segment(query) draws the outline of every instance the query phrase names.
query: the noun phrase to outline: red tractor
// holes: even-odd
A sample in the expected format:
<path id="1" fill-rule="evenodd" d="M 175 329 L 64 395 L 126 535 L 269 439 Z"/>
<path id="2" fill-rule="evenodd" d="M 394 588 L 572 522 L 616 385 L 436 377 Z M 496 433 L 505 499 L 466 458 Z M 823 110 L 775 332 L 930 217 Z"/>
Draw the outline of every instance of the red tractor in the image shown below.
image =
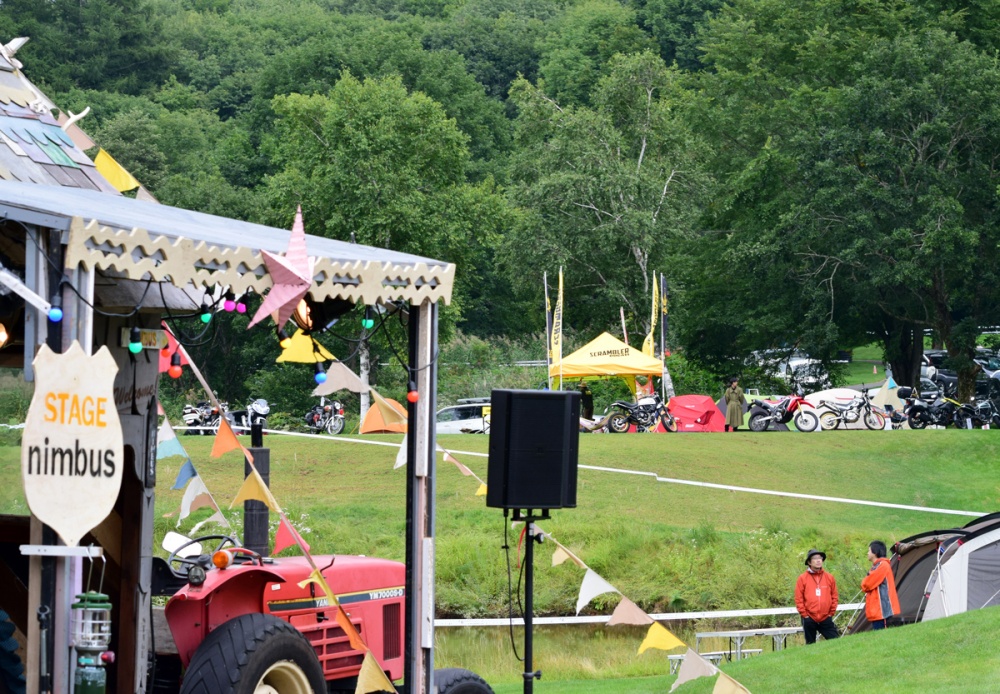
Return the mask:
<path id="1" fill-rule="evenodd" d="M 171 596 L 164 611 L 177 650 L 176 657 L 157 656 L 153 691 L 189 694 L 299 694 L 343 692 L 353 694 L 365 652 L 354 649 L 335 619 L 335 609 L 314 581 L 298 586 L 312 575 L 312 567 L 304 557 L 268 558 L 240 546 L 236 537 L 213 534 L 175 544 L 167 560 L 154 558 L 153 593 Z M 314 562 L 391 682 L 403 677 L 405 565 L 399 562 L 361 556 L 314 556 Z M 436 670 L 435 681 L 439 694 L 480 694 L 493 691 L 478 675 L 463 669 Z M 202 553 L 202 544 L 212 542 L 215 551 Z"/>

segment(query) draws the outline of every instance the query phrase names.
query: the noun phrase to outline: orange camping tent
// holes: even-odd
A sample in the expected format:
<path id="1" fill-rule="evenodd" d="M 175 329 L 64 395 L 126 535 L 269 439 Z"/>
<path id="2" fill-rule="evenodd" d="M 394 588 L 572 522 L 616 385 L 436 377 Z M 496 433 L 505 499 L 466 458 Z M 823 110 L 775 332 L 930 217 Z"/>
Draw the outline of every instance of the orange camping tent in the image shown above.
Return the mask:
<path id="1" fill-rule="evenodd" d="M 407 421 L 395 422 L 387 424 L 378 406 L 373 403 L 369 409 L 360 427 L 360 434 L 375 433 L 407 433 Z M 405 417 L 407 410 L 398 401 L 388 398 L 384 400 Z"/>

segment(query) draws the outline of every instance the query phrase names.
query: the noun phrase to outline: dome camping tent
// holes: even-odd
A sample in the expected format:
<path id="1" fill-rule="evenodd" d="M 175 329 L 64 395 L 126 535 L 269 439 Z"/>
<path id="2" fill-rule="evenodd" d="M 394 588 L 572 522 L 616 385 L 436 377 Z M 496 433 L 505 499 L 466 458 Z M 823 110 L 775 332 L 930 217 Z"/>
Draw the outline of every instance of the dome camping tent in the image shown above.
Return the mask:
<path id="1" fill-rule="evenodd" d="M 668 404 L 668 409 L 677 421 L 677 432 L 724 432 L 725 414 L 721 412 L 711 397 L 704 395 L 683 395 L 671 398 Z"/>

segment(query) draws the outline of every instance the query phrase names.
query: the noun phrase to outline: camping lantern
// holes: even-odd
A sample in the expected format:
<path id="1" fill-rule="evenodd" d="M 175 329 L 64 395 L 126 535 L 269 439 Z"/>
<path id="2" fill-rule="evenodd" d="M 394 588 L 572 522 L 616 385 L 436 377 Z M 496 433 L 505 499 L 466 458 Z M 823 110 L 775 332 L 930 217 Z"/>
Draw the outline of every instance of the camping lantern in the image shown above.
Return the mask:
<path id="1" fill-rule="evenodd" d="M 106 594 L 90 591 L 76 596 L 78 601 L 72 605 L 73 614 L 72 625 L 73 643 L 78 653 L 77 667 L 74 679 L 74 694 L 104 694 L 106 690 L 106 673 L 104 663 L 114 661 L 114 655 L 107 651 L 111 637 L 111 605 Z"/>
<path id="2" fill-rule="evenodd" d="M 111 632 L 111 626 L 110 615 L 112 607 L 106 594 L 91 591 L 76 596 L 78 601 L 72 605 L 73 613 L 73 632 L 74 644 L 77 650 L 95 653 L 104 652 L 110 644 Z"/>

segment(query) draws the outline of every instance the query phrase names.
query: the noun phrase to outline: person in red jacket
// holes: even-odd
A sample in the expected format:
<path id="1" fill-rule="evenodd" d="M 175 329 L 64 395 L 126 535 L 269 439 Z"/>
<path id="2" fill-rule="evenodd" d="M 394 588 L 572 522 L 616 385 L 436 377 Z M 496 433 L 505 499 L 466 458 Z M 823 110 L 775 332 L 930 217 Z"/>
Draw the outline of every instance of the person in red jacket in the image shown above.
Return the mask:
<path id="1" fill-rule="evenodd" d="M 806 644 L 814 644 L 818 632 L 827 640 L 838 638 L 839 633 L 833 619 L 838 606 L 838 595 L 835 578 L 822 568 L 826 558 L 826 553 L 810 548 L 805 563 L 808 569 L 798 577 L 795 589 L 795 603 L 801 617 Z"/>
<path id="2" fill-rule="evenodd" d="M 874 631 L 886 628 L 886 620 L 901 613 L 890 563 L 886 556 L 886 545 L 880 541 L 874 541 L 869 544 L 868 558 L 873 566 L 861 583 L 861 589 L 865 592 L 866 616 Z"/>

